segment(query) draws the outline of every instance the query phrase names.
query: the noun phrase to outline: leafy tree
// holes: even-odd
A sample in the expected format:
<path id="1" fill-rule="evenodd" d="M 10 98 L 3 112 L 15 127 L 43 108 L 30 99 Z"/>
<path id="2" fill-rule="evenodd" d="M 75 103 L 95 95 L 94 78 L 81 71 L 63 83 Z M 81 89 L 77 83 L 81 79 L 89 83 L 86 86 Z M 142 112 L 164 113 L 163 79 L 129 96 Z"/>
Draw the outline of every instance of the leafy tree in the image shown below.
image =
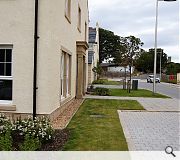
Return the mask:
<path id="1" fill-rule="evenodd" d="M 99 57 L 100 55 L 99 60 L 99 62 L 102 63 L 102 61 L 106 59 L 106 60 L 110 58 L 113 58 L 115 54 L 119 52 L 120 38 L 120 37 L 116 35 L 111 31 L 100 28 L 99 31 Z"/>
<path id="2" fill-rule="evenodd" d="M 141 46 L 143 45 L 143 42 L 141 42 L 140 38 L 136 38 L 135 36 L 127 36 L 129 37 L 125 37 L 124 40 L 124 44 L 126 47 L 126 55 L 128 63 L 130 67 L 130 85 L 131 86 L 131 68 L 134 62 L 134 60 L 136 56 L 137 55 L 138 55 L 141 50 Z M 129 94 L 130 92 L 130 88 L 132 87 L 130 87 L 129 88 Z"/>
<path id="3" fill-rule="evenodd" d="M 172 75 L 170 74 L 177 75 L 175 74 L 180 73 L 180 64 L 179 63 L 175 63 L 171 62 L 172 63 L 167 64 L 166 73 L 168 75 Z"/>
<path id="4" fill-rule="evenodd" d="M 137 57 L 136 58 L 135 66 L 138 71 L 146 73 L 152 73 L 154 69 L 154 49 L 150 49 L 147 53 L 146 51 L 141 52 L 139 56 Z M 157 73 L 161 72 L 160 71 L 160 56 L 161 58 L 161 65 L 162 71 L 166 68 L 167 62 L 167 54 L 162 51 L 164 50 L 159 48 L 157 51 Z"/>

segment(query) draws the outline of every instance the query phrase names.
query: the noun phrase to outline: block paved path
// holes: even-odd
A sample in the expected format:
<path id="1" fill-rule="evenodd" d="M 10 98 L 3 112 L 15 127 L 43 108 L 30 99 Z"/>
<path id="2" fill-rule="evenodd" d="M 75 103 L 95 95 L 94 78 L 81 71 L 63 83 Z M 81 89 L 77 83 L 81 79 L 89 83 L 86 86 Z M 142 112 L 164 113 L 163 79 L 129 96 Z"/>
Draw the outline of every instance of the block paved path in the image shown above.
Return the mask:
<path id="1" fill-rule="evenodd" d="M 175 151 L 179 150 L 180 152 L 180 140 L 179 142 L 180 134 L 179 130 L 180 126 L 179 123 L 180 113 L 178 112 L 128 112 L 118 111 L 121 124 L 123 128 L 124 132 L 128 145 L 130 151 L 162 151 L 164 150 L 166 146 L 172 146 Z"/>

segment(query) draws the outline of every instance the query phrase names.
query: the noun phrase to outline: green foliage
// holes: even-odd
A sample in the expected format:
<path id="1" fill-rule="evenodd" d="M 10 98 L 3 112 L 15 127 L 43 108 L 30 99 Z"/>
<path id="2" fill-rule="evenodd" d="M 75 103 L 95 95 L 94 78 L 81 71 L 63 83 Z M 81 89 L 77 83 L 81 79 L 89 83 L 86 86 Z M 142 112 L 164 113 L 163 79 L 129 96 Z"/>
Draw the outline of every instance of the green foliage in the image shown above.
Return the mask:
<path id="1" fill-rule="evenodd" d="M 35 151 L 39 149 L 41 145 L 39 138 L 33 137 L 35 136 L 31 136 L 28 134 L 26 134 L 25 137 L 23 144 L 20 145 L 20 150 L 23 151 Z"/>
<path id="2" fill-rule="evenodd" d="M 109 96 L 110 94 L 110 90 L 108 88 L 104 88 L 99 87 L 95 88 L 94 94 L 96 95 L 103 96 Z"/>
<path id="3" fill-rule="evenodd" d="M 104 83 L 108 82 L 108 80 L 102 79 L 97 79 L 99 80 L 95 80 L 91 83 L 94 84 L 106 84 Z"/>
<path id="4" fill-rule="evenodd" d="M 41 143 L 45 143 L 50 140 L 52 140 L 52 138 L 54 131 L 53 127 L 51 126 L 50 121 L 49 119 L 45 117 L 37 118 L 34 120 L 30 117 L 24 120 L 21 120 L 21 118 L 13 122 L 10 121 L 4 114 L 0 114 L 0 150 L 6 151 L 12 150 L 12 149 L 14 146 L 15 145 L 19 145 L 19 140 L 17 143 L 16 141 L 17 139 L 23 141 L 23 144 L 20 146 L 21 150 L 37 150 L 40 146 Z M 17 150 L 16 146 L 15 147 Z"/>
<path id="5" fill-rule="evenodd" d="M 4 114 L 0 114 L 0 135 L 3 134 L 12 129 L 12 125 L 10 121 Z"/>
<path id="6" fill-rule="evenodd" d="M 11 131 L 9 130 L 10 131 L 6 131 L 6 133 L 0 134 L 0 151 L 11 151 L 12 149 L 12 142 Z"/>
<path id="7" fill-rule="evenodd" d="M 152 73 L 154 69 L 154 49 L 150 49 L 148 52 L 144 51 L 143 51 L 136 57 L 135 66 L 138 71 L 146 73 Z M 161 63 L 162 71 L 166 68 L 167 62 L 167 54 L 163 52 L 164 51 L 160 48 L 159 47 L 157 54 L 157 73 L 159 73 L 160 69 L 160 56 L 161 58 Z"/>
<path id="8" fill-rule="evenodd" d="M 167 64 L 166 74 L 169 75 L 173 75 L 171 74 L 176 75 L 178 73 L 180 73 L 180 63 L 176 63 L 170 62 L 172 63 Z"/>
<path id="9" fill-rule="evenodd" d="M 120 48 L 119 49 L 120 45 L 119 46 L 120 42 L 120 37 L 116 35 L 111 31 L 100 28 L 99 31 L 99 60 L 101 64 L 104 59 L 108 59 L 114 57 L 113 54 L 114 54 L 118 53 Z"/>
<path id="10" fill-rule="evenodd" d="M 39 137 L 40 141 L 43 142 L 47 141 L 52 139 L 52 135 L 54 132 L 53 128 L 50 123 L 50 120 L 45 117 L 41 117 L 41 118 L 36 117 L 34 121 L 30 116 L 28 119 L 22 120 L 20 119 L 14 122 L 13 129 L 14 132 L 18 132 L 20 135 L 24 135 L 29 134 L 32 136 L 37 137 Z"/>
<path id="11" fill-rule="evenodd" d="M 97 62 L 97 66 L 92 69 L 93 72 L 96 73 L 97 77 L 98 80 L 102 74 L 103 70 L 99 63 L 100 62 Z"/>
<path id="12" fill-rule="evenodd" d="M 135 57 L 139 54 L 141 50 L 141 46 L 143 45 L 143 42 L 141 42 L 140 38 L 134 37 L 136 36 L 121 37 L 117 35 L 116 35 L 111 31 L 100 28 L 99 33 L 100 33 L 100 37 L 99 41 L 100 45 L 99 49 L 100 55 L 100 62 L 101 64 L 104 59 L 108 60 L 109 58 L 113 58 L 113 63 L 124 66 L 132 65 L 134 62 Z"/>

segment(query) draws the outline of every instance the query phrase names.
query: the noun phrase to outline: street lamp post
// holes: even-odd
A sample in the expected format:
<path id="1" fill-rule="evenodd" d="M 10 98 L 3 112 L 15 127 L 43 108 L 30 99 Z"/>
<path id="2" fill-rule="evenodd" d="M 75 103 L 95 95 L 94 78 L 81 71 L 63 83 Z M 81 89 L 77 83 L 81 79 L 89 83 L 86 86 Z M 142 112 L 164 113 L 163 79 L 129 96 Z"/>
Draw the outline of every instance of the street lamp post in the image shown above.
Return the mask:
<path id="1" fill-rule="evenodd" d="M 162 68 L 162 55 L 163 57 L 162 53 L 163 55 L 163 50 L 161 48 L 160 55 L 160 80 L 161 82 L 162 72 L 161 74 L 162 70 L 161 72 Z"/>
<path id="2" fill-rule="evenodd" d="M 169 2 L 174 1 L 178 1 L 176 0 L 156 0 L 156 16 L 155 31 L 155 44 L 154 59 L 154 73 L 153 88 L 153 94 L 156 93 L 156 75 L 157 61 L 157 34 L 158 20 L 158 7 L 159 3 L 157 2 L 161 1 L 165 1 Z"/>

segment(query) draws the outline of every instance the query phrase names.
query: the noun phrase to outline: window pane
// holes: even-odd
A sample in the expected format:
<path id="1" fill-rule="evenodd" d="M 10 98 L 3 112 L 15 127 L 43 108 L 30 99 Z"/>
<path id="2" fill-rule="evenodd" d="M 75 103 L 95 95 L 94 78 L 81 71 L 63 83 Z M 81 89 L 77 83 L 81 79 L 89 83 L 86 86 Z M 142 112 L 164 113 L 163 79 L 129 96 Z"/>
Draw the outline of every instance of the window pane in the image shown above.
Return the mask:
<path id="1" fill-rule="evenodd" d="M 12 100 L 12 80 L 0 80 L 0 100 Z"/>
<path id="2" fill-rule="evenodd" d="M 12 50 L 11 49 L 7 49 L 6 52 L 6 62 L 12 62 L 11 58 L 12 54 Z"/>
<path id="3" fill-rule="evenodd" d="M 0 76 L 4 76 L 4 63 L 0 63 Z"/>
<path id="4" fill-rule="evenodd" d="M 5 49 L 0 49 L 0 62 L 5 62 Z"/>
<path id="5" fill-rule="evenodd" d="M 6 63 L 6 76 L 11 76 L 11 63 Z"/>

